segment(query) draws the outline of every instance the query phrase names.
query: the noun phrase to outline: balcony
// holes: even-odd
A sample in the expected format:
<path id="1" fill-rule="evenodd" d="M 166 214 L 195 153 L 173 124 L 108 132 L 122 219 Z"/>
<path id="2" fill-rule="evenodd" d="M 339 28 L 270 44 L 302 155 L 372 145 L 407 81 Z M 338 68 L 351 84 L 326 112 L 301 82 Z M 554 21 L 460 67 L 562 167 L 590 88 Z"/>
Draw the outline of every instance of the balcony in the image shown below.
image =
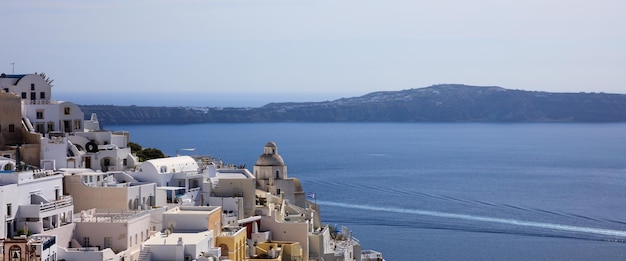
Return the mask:
<path id="1" fill-rule="evenodd" d="M 73 207 L 73 200 L 71 196 L 64 196 L 60 199 L 55 201 L 44 203 L 42 202 L 40 205 L 40 212 L 43 213 L 63 208 L 69 207 Z"/>
<path id="2" fill-rule="evenodd" d="M 57 214 L 64 212 L 73 212 L 73 200 L 71 196 L 63 196 L 58 200 L 52 201 L 48 201 L 44 198 L 36 195 L 31 195 L 31 205 L 23 205 L 19 207 L 20 216 L 28 218 L 40 218 L 49 216 Z"/>

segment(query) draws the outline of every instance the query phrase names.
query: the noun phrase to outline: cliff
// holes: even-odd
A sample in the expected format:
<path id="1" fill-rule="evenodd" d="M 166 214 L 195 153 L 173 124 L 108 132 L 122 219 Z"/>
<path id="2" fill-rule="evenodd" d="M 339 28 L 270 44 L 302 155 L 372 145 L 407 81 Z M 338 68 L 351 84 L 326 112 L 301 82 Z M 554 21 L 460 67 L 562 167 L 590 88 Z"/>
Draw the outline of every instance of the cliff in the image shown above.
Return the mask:
<path id="1" fill-rule="evenodd" d="M 553 93 L 504 89 L 500 87 L 482 87 L 452 84 L 443 84 L 424 88 L 395 91 L 375 92 L 358 97 L 337 99 L 333 101 L 297 103 L 272 103 L 256 108 L 172 107 L 117 106 L 105 105 L 80 105 L 86 116 L 96 112 L 103 125 L 131 124 L 182 124 L 220 122 L 626 122 L 626 94 L 590 93 Z"/>

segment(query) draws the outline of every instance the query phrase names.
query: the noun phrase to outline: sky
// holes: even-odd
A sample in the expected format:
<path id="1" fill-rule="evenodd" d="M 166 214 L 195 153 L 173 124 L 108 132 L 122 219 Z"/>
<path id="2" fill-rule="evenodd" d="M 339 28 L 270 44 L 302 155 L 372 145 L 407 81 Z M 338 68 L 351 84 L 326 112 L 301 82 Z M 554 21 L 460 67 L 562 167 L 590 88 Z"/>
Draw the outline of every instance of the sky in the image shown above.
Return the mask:
<path id="1" fill-rule="evenodd" d="M 53 98 L 83 104 L 256 107 L 271 102 L 302 101 L 321 101 L 358 96 L 377 91 L 390 91 L 426 87 L 434 84 L 451 83 L 551 92 L 595 92 L 626 93 L 626 0 L 535 0 L 513 1 L 483 0 L 444 0 L 434 1 L 412 0 L 249 0 L 103 0 L 5 0 L 0 3 L 0 23 L 3 27 L 0 42 L 0 72 L 17 74 L 44 72 L 54 80 Z"/>

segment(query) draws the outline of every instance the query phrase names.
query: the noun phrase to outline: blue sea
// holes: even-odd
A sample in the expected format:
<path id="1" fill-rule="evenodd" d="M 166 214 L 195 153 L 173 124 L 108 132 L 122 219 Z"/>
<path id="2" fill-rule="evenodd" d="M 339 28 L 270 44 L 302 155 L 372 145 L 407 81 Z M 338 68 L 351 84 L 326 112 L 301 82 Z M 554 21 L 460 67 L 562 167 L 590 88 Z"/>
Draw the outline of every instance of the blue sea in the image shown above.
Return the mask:
<path id="1" fill-rule="evenodd" d="M 626 260 L 626 124 L 583 124 L 539 123 L 517 124 L 473 123 L 253 123 L 246 124 L 157 125 L 107 126 L 105 129 L 130 131 L 132 141 L 147 147 L 159 148 L 168 155 L 183 154 L 211 155 L 228 163 L 244 164 L 251 170 L 267 141 L 275 141 L 288 167 L 288 176 L 300 178 L 306 191 L 317 193 L 317 203 L 321 205 L 323 223 L 348 227 L 365 248 L 382 252 L 387 261 L 405 260 Z M 195 147 L 195 152 L 180 150 Z"/>

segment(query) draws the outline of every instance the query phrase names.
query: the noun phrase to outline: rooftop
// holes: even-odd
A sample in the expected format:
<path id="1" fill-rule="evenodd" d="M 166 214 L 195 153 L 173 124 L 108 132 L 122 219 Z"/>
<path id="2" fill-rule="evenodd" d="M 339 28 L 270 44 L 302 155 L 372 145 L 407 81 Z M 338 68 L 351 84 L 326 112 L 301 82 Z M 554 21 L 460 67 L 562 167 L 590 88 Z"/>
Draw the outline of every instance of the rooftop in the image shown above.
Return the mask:
<path id="1" fill-rule="evenodd" d="M 213 231 L 204 231 L 196 233 L 160 233 L 162 232 L 157 233 L 151 237 L 142 244 L 146 245 L 167 245 L 190 244 L 198 244 L 203 240 L 208 237 L 213 237 Z"/>
<path id="2" fill-rule="evenodd" d="M 218 211 L 222 207 L 216 206 L 178 206 L 180 207 L 175 207 L 165 212 L 167 214 L 197 214 L 206 215 L 213 212 Z"/>
<path id="3" fill-rule="evenodd" d="M 79 215 L 74 215 L 74 222 L 77 223 L 81 222 L 100 223 L 123 223 L 127 222 L 131 219 L 149 215 L 148 211 L 133 210 L 121 209 L 92 209 L 88 210 L 82 211 Z"/>
<path id="4" fill-rule="evenodd" d="M 221 232 L 220 235 L 221 236 L 234 236 L 239 233 L 243 231 L 243 232 L 247 231 L 245 227 L 223 227 Z"/>
<path id="5" fill-rule="evenodd" d="M 0 78 L 21 78 L 26 76 L 26 74 L 6 74 L 2 73 L 1 75 L 0 73 Z"/>
<path id="6" fill-rule="evenodd" d="M 247 170 L 243 169 L 219 169 L 216 174 L 217 178 L 226 179 L 246 179 L 253 178 L 253 177 Z"/>

